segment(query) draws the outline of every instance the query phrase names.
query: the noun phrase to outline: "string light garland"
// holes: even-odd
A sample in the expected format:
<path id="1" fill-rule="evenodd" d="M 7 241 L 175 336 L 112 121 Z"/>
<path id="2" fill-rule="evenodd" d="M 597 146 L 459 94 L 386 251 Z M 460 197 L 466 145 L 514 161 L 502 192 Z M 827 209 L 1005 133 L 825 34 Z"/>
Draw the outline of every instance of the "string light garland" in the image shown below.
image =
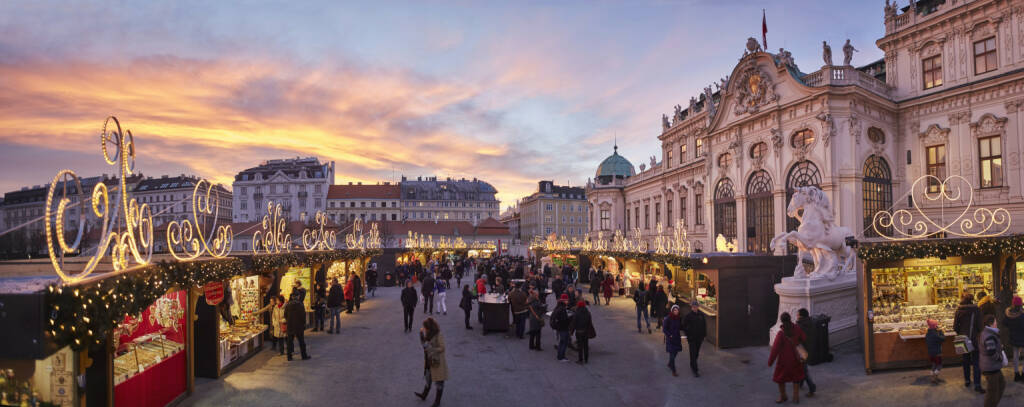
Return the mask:
<path id="1" fill-rule="evenodd" d="M 1007 254 L 1017 255 L 1024 254 L 1024 235 L 1012 235 L 1004 237 L 994 237 L 978 239 L 962 239 L 922 240 L 899 242 L 861 242 L 858 248 L 858 256 L 864 261 L 889 261 L 916 258 L 931 258 L 973 256 L 986 257 Z"/>

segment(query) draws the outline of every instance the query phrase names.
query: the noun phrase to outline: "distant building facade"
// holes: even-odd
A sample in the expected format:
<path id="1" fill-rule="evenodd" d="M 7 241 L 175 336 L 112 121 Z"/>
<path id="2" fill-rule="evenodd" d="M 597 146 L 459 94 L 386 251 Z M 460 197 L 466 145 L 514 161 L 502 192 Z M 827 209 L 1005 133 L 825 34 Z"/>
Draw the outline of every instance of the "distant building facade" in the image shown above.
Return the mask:
<path id="1" fill-rule="evenodd" d="M 327 207 L 327 196 L 330 185 L 334 185 L 335 173 L 335 162 L 322 162 L 316 157 L 301 158 L 268 160 L 258 166 L 241 171 L 235 177 L 233 184 L 233 217 L 235 222 L 251 222 L 260 220 L 267 212 L 267 205 L 271 202 L 282 205 L 282 214 L 287 221 L 307 221 L 318 211 L 324 211 Z"/>
<path id="2" fill-rule="evenodd" d="M 570 238 L 582 239 L 586 237 L 591 219 L 591 213 L 588 207 L 585 190 L 581 187 L 558 186 L 552 181 L 539 181 L 537 192 L 520 200 L 518 205 L 520 221 L 520 238 L 527 242 L 537 236 L 545 238 L 553 234 Z"/>
<path id="3" fill-rule="evenodd" d="M 401 183 L 401 199 L 402 219 L 413 221 L 466 221 L 475 226 L 487 218 L 499 218 L 500 202 L 496 197 L 497 190 L 489 183 L 476 179 L 469 180 L 448 178 L 439 181 L 437 177 L 418 177 L 414 181 L 403 176 Z"/>
<path id="4" fill-rule="evenodd" d="M 521 214 L 518 205 L 508 207 L 500 216 L 500 222 L 509 228 L 509 233 L 512 240 L 512 244 L 522 244 L 521 225 Z"/>
<path id="5" fill-rule="evenodd" d="M 185 219 L 192 219 L 192 201 L 194 188 L 200 177 L 181 175 L 172 177 L 164 175 L 159 178 L 148 177 L 140 181 L 135 185 L 131 197 L 135 198 L 138 202 L 148 204 L 153 214 L 153 225 L 158 228 L 162 228 L 172 221 L 179 221 Z M 218 224 L 226 225 L 232 223 L 232 193 L 217 183 L 210 195 L 210 200 L 216 197 L 219 208 L 216 215 Z M 202 193 L 205 200 L 206 187 L 204 187 Z"/>
<path id="6" fill-rule="evenodd" d="M 380 184 L 366 184 L 358 183 L 354 184 L 350 182 L 346 185 L 330 185 L 327 198 L 327 208 L 326 212 L 330 220 L 339 224 L 344 224 L 360 218 L 364 222 L 371 221 L 397 221 L 402 219 L 400 202 L 401 194 L 401 186 L 387 182 Z"/>

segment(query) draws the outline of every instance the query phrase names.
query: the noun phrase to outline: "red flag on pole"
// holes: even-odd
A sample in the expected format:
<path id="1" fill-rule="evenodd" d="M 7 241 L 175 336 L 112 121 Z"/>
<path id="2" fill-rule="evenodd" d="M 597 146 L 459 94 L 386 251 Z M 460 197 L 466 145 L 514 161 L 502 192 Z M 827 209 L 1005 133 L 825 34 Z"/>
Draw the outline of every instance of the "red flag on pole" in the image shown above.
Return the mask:
<path id="1" fill-rule="evenodd" d="M 765 9 L 763 9 L 762 31 L 763 41 L 763 45 L 766 53 L 768 49 L 766 37 L 766 34 L 768 30 L 767 27 Z"/>

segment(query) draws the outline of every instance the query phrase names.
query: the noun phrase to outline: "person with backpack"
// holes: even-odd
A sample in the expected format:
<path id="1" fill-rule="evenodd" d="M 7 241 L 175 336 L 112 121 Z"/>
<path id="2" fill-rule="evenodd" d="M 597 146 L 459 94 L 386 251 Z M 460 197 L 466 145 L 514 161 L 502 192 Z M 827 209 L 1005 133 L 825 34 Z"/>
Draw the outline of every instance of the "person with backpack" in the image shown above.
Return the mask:
<path id="1" fill-rule="evenodd" d="M 569 361 L 564 355 L 570 339 L 571 325 L 572 321 L 568 309 L 568 294 L 562 294 L 559 299 L 558 304 L 552 314 L 550 323 L 552 328 L 556 331 L 558 337 L 557 356 L 557 361 Z"/>
<path id="2" fill-rule="evenodd" d="M 684 318 L 682 324 L 682 331 L 686 334 L 689 351 L 690 361 L 690 366 L 694 377 L 700 377 L 697 361 L 698 359 L 701 346 L 706 336 L 707 331 L 705 314 L 700 311 L 700 307 L 697 301 L 691 302 L 691 311 Z"/>
<path id="3" fill-rule="evenodd" d="M 793 383 L 793 403 L 799 403 L 799 386 L 804 377 L 803 362 L 798 348 L 807 339 L 801 328 L 792 322 L 789 312 L 783 312 L 780 317 L 781 327 L 772 344 L 768 365 L 775 365 L 773 376 L 773 381 L 777 383 L 780 395 L 776 402 L 778 404 L 788 401 L 785 383 Z"/>
<path id="4" fill-rule="evenodd" d="M 642 333 L 641 317 L 646 324 L 648 333 L 652 333 L 648 310 L 649 297 L 644 285 L 639 283 L 633 293 L 633 299 L 635 303 L 637 326 L 638 333 Z"/>
<path id="5" fill-rule="evenodd" d="M 971 344 L 971 351 L 961 355 L 963 359 L 963 371 L 965 387 L 970 387 L 972 383 L 971 370 L 973 366 L 973 382 L 975 391 L 984 394 L 985 392 L 981 384 L 981 373 L 979 363 L 979 355 L 977 345 L 978 336 L 981 332 L 983 327 L 981 311 L 977 305 L 973 304 L 974 296 L 970 293 L 965 293 L 955 313 L 953 327 L 957 334 L 965 336 Z"/>
<path id="6" fill-rule="evenodd" d="M 572 327 L 577 341 L 578 353 L 578 364 L 589 364 L 589 340 L 592 339 L 592 335 L 596 335 L 596 330 L 594 329 L 591 315 L 586 305 L 585 301 L 579 301 L 576 306 L 574 314 L 572 318 Z"/>

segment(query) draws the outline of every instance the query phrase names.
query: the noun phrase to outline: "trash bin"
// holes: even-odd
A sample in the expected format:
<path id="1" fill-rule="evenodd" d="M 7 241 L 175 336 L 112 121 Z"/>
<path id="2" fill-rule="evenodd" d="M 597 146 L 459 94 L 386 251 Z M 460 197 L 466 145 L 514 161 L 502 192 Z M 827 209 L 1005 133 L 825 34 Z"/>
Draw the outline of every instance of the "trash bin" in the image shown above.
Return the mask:
<path id="1" fill-rule="evenodd" d="M 830 351 L 829 342 L 829 324 L 832 317 L 822 314 L 811 317 L 812 329 L 806 333 L 807 339 L 805 346 L 808 353 L 808 357 L 807 364 L 812 365 L 833 361 L 833 356 Z"/>

